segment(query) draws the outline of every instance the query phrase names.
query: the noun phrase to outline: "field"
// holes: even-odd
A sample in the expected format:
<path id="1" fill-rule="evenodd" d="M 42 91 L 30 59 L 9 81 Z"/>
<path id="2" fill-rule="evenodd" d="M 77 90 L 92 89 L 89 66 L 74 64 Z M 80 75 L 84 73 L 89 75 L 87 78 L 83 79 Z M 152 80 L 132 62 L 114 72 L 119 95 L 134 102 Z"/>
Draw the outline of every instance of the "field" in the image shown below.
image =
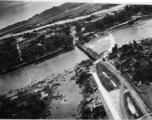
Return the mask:
<path id="1" fill-rule="evenodd" d="M 37 23 L 43 25 L 48 23 L 51 22 L 57 21 L 60 20 L 73 18 L 81 16 L 87 15 L 100 10 L 109 8 L 116 5 L 111 4 L 110 5 L 108 4 L 95 4 L 87 3 L 89 4 L 85 4 L 72 9 L 68 10 L 61 14 L 54 17 L 50 17 L 43 19 L 41 22 Z"/>

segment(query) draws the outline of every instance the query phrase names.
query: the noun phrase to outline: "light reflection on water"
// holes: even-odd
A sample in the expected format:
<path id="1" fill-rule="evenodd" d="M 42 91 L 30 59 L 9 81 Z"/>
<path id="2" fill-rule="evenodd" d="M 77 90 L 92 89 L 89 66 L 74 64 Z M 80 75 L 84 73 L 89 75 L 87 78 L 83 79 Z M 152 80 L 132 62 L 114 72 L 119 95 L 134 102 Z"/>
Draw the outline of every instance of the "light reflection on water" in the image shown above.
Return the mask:
<path id="1" fill-rule="evenodd" d="M 113 32 L 110 32 L 114 38 L 116 42 L 118 45 L 119 46 L 123 46 L 121 45 L 126 44 L 130 42 L 130 41 L 143 39 L 144 38 L 152 37 L 152 19 L 148 19 L 144 20 L 141 20 L 136 22 L 132 25 L 125 26 L 120 29 L 112 31 Z M 95 51 L 99 53 L 100 53 L 105 50 L 107 50 L 110 46 L 110 39 L 107 39 L 108 35 L 108 34 L 95 39 L 92 41 L 88 43 L 86 43 L 87 46 L 92 48 Z"/>

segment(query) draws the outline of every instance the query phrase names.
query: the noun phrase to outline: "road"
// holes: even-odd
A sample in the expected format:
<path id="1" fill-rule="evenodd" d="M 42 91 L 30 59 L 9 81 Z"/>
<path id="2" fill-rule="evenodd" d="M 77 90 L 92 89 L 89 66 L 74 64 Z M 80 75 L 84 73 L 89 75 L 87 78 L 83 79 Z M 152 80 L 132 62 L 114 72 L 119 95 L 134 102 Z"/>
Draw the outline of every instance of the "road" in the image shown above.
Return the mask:
<path id="1" fill-rule="evenodd" d="M 111 71 L 111 73 L 113 73 L 120 81 L 124 83 L 124 84 L 129 90 L 131 94 L 136 100 L 139 106 L 144 114 L 148 114 L 149 110 L 143 102 L 140 97 L 133 88 L 128 81 L 129 80 L 127 80 L 115 69 L 113 69 L 115 68 L 111 66 L 113 65 L 109 65 L 111 64 L 107 61 L 103 62 L 104 61 L 99 62 L 107 68 L 107 69 Z"/>
<path id="2" fill-rule="evenodd" d="M 99 80 L 95 67 L 96 69 L 96 63 L 93 67 L 92 65 L 91 71 L 90 71 L 94 78 L 96 83 L 97 83 L 99 91 L 101 92 L 101 96 L 102 102 L 105 108 L 108 118 L 108 119 L 121 120 L 121 117 L 117 111 L 114 105 L 113 106 L 113 102 L 111 100 L 110 96 L 109 96 L 107 91 L 101 83 L 100 78 Z"/>
<path id="3" fill-rule="evenodd" d="M 123 84 L 129 91 L 131 95 L 135 101 L 139 108 L 143 114 L 144 115 L 150 114 L 149 113 L 150 111 L 145 104 L 141 98 L 137 93 L 130 83 L 121 75 L 120 71 L 117 70 L 109 61 L 106 57 L 108 55 L 104 55 L 107 53 L 105 52 L 102 57 L 103 58 L 97 58 L 97 59 L 95 58 L 96 61 L 94 62 L 94 66 L 91 70 L 91 74 L 92 74 L 96 82 L 101 93 L 103 98 L 106 105 L 105 106 L 107 109 L 108 107 L 111 113 L 112 114 L 108 116 L 112 117 L 110 118 L 121 119 L 121 116 L 120 116 L 118 111 L 116 110 L 115 109 L 113 104 L 112 106 L 112 103 L 109 98 L 110 98 L 107 94 L 105 89 L 102 84 L 99 77 L 98 76 L 99 73 L 98 72 L 96 68 L 97 63 L 98 64 L 101 64 L 106 69 L 118 79 L 122 86 Z M 124 117 L 125 118 L 127 117 L 124 112 L 126 110 L 122 110 L 123 113 L 122 114 Z M 120 103 L 121 101 L 120 106 L 122 107 L 121 103 L 123 102 L 121 100 Z M 120 100 L 122 97 L 123 93 L 119 93 L 122 94 Z M 104 58 L 104 61 L 101 59 Z M 117 111 L 118 112 L 113 112 L 113 111 Z"/>
<path id="4" fill-rule="evenodd" d="M 100 88 L 99 88 L 100 91 L 102 95 L 106 102 L 109 102 L 106 100 L 109 98 L 105 97 L 107 95 L 103 93 L 103 90 L 100 90 L 102 88 L 103 87 L 101 82 L 97 81 L 99 80 L 99 77 L 97 75 L 97 71 L 95 66 L 97 66 L 95 65 L 99 63 L 104 66 L 106 67 L 104 68 L 107 68 L 112 74 L 118 78 L 123 85 L 127 87 L 130 92 L 130 93 L 135 100 L 137 104 L 141 110 L 144 115 L 150 114 L 149 113 L 150 111 L 144 103 L 140 96 L 139 96 L 132 86 L 128 81 L 129 80 L 126 80 L 116 68 L 104 57 L 105 59 L 105 61 L 101 60 L 103 59 L 98 59 L 94 64 L 94 70 L 91 71 L 91 73 L 94 77 L 96 82 L 98 85 L 98 87 L 102 87 Z M 112 110 L 113 109 L 112 106 L 106 106 L 111 108 L 108 108 Z M 126 118 L 126 114 L 125 117 L 124 115 L 122 115 Z M 108 104 L 110 103 L 106 103 Z"/>
<path id="5" fill-rule="evenodd" d="M 127 87 L 130 92 L 132 96 L 136 101 L 139 107 L 143 113 L 144 115 L 145 113 L 145 115 L 149 113 L 150 111 L 146 106 L 140 97 L 137 93 L 133 88 L 129 82 L 127 81 L 129 80 L 127 80 L 121 75 L 119 71 L 115 69 L 116 68 L 112 66 L 114 65 L 110 64 L 107 60 L 105 61 L 100 61 L 100 63 L 104 66 L 110 71 L 111 71 L 111 73 L 117 77 L 121 82 L 122 83 Z"/>

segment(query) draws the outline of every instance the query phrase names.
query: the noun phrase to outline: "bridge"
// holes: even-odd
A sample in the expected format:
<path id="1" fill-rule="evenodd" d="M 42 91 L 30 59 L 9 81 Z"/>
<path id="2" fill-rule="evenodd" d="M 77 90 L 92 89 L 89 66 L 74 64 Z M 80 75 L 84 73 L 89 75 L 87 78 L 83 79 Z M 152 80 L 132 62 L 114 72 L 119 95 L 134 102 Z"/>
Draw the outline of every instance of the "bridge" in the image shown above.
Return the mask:
<path id="1" fill-rule="evenodd" d="M 110 66 L 111 62 L 110 64 L 105 58 L 105 61 L 101 61 L 100 59 L 101 57 L 96 52 L 80 43 L 76 43 L 76 46 L 82 51 L 91 59 L 94 61 L 96 61 L 92 67 L 91 66 L 90 73 L 92 74 L 95 81 L 101 94 L 101 100 L 106 111 L 108 119 L 117 119 L 121 120 L 123 119 L 127 119 L 131 117 L 131 114 L 130 117 L 126 111 L 126 108 L 124 108 L 125 104 L 124 103 L 125 100 L 124 95 L 124 91 L 122 88 L 125 86 L 138 106 L 143 115 L 142 117 L 140 116 L 138 116 L 136 120 L 140 120 L 146 116 L 147 116 L 148 120 L 151 120 L 152 118 L 150 115 L 152 114 L 147 107 L 144 102 L 140 97 L 136 91 L 126 79 L 111 65 Z M 118 101 L 118 103 L 117 104 L 113 104 L 115 100 L 111 99 L 112 94 L 108 93 L 104 86 L 103 85 L 101 81 L 102 81 L 98 75 L 101 71 L 98 71 L 97 67 L 95 66 L 98 64 L 102 64 L 100 65 L 105 66 L 105 69 L 109 70 L 112 75 L 113 76 L 114 76 L 121 82 L 121 86 L 116 90 L 119 92 L 118 96 L 115 97 L 116 100 L 118 100 L 120 99 L 122 101 Z M 136 107 L 135 109 L 139 111 Z M 119 95 L 120 93 L 120 97 L 119 99 Z M 113 81 L 112 77 L 111 80 Z"/>
<path id="2" fill-rule="evenodd" d="M 101 57 L 97 54 L 99 53 L 97 53 L 91 49 L 85 46 L 80 43 L 76 43 L 76 46 L 82 51 L 91 59 L 94 61 L 95 61 Z"/>

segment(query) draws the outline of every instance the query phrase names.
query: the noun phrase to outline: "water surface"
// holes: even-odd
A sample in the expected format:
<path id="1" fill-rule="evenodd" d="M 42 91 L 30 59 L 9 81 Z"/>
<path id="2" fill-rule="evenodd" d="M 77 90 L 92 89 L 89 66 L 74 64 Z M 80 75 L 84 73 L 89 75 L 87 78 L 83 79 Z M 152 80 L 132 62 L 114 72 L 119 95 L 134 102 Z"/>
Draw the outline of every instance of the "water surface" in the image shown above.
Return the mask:
<path id="1" fill-rule="evenodd" d="M 134 40 L 140 40 L 146 38 L 152 37 L 152 19 L 147 19 L 143 20 L 140 20 L 136 22 L 132 25 L 128 25 L 116 30 L 114 30 L 108 33 L 111 34 L 112 34 L 113 38 L 118 45 L 118 46 L 122 46 L 124 44 L 128 44 L 128 43 L 133 41 Z M 105 50 L 109 49 L 109 48 L 111 45 L 111 38 L 110 40 L 109 35 L 105 35 L 95 39 L 88 43 L 86 45 L 91 48 L 95 51 L 99 53 L 100 53 Z"/>

